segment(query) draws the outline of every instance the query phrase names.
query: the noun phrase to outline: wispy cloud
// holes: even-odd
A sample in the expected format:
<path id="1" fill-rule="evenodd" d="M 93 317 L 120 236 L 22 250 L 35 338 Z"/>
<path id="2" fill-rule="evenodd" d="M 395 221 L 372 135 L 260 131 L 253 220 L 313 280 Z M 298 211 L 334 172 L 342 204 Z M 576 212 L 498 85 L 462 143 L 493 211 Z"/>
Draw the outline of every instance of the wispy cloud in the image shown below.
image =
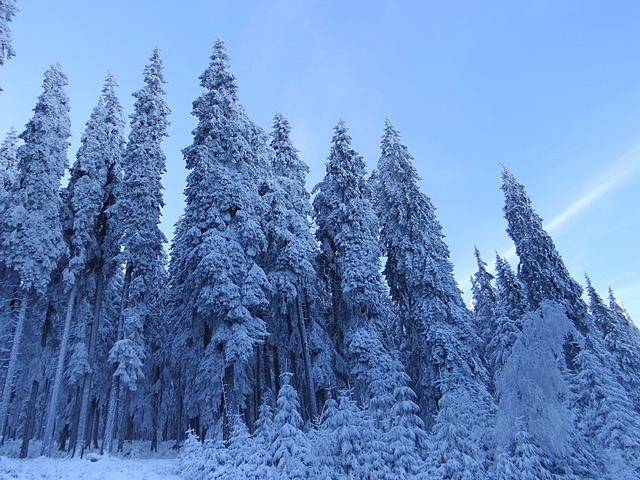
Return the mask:
<path id="1" fill-rule="evenodd" d="M 619 158 L 606 170 L 595 179 L 593 187 L 588 191 L 569 205 L 559 214 L 551 220 L 545 223 L 544 228 L 551 233 L 558 230 L 567 223 L 611 191 L 621 186 L 628 180 L 640 171 L 640 146 L 637 146 Z M 500 254 L 507 259 L 512 259 L 516 256 L 515 247 L 511 248 Z"/>

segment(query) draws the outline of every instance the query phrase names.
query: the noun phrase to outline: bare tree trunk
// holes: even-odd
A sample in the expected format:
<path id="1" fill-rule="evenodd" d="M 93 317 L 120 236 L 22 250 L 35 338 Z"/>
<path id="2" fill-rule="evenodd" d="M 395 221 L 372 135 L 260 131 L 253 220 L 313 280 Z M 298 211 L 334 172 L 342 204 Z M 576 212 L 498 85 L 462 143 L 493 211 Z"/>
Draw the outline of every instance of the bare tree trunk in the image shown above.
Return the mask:
<path id="1" fill-rule="evenodd" d="M 2 435 L 1 441 L 4 442 L 5 429 L 6 425 L 7 415 L 11 398 L 11 394 L 14 387 L 14 381 L 17 368 L 17 364 L 23 333 L 27 307 L 30 296 L 28 292 L 22 292 L 21 302 L 16 325 L 14 333 L 14 337 L 3 389 L 2 398 L 0 405 L 0 431 Z"/>
<path id="2" fill-rule="evenodd" d="M 108 401 L 108 407 L 105 428 L 101 450 L 102 455 L 105 451 L 110 454 L 113 440 L 116 412 L 117 403 L 118 401 L 119 383 L 116 378 L 112 382 L 111 390 Z"/>
<path id="3" fill-rule="evenodd" d="M 92 430 L 93 444 L 94 448 L 98 448 L 99 427 L 100 423 L 99 424 L 100 416 L 100 406 L 97 399 L 96 399 L 93 406 L 94 414 L 93 425 Z"/>
<path id="4" fill-rule="evenodd" d="M 54 380 L 52 391 L 51 401 L 49 406 L 43 441 L 41 454 L 51 456 L 52 440 L 55 420 L 57 415 L 57 410 L 59 399 L 65 360 L 67 352 L 73 314 L 78 288 L 78 282 L 75 282 L 69 294 L 66 310 L 65 320 Z"/>
<path id="5" fill-rule="evenodd" d="M 301 299 L 299 293 L 296 303 L 297 305 L 298 327 L 300 331 L 300 335 L 305 368 L 304 367 L 306 378 L 308 403 L 310 416 L 312 419 L 316 417 L 318 413 L 318 409 L 316 399 L 311 359 L 309 348 L 306 324 Z"/>
<path id="6" fill-rule="evenodd" d="M 91 368 L 84 376 L 81 387 L 81 401 L 79 421 L 79 429 L 76 442 L 74 454 L 79 451 L 80 458 L 83 456 L 85 447 L 90 443 L 86 439 L 87 420 L 92 387 L 92 372 L 95 366 L 95 352 L 99 327 L 101 321 L 102 305 L 104 294 L 104 277 L 103 272 L 99 270 L 97 275 L 95 299 L 94 304 L 93 319 L 87 344 L 88 361 Z"/>
<path id="7" fill-rule="evenodd" d="M 120 452 L 122 451 L 126 435 L 129 416 L 129 398 L 130 398 L 128 389 L 124 388 L 121 388 L 119 406 L 119 420 L 118 442 L 118 446 L 117 450 Z"/>
<path id="8" fill-rule="evenodd" d="M 232 422 L 231 420 L 233 416 L 237 414 L 236 403 L 234 400 L 235 391 L 234 382 L 234 365 L 232 364 L 226 367 L 224 372 L 223 393 L 223 441 L 227 442 L 230 438 Z"/>
<path id="9" fill-rule="evenodd" d="M 107 412 L 107 419 L 105 425 L 105 430 L 101 452 L 103 453 L 106 445 L 107 453 L 111 453 L 112 444 L 114 433 L 114 429 L 118 412 L 118 395 L 121 387 L 118 379 L 113 377 Z M 123 313 L 127 303 L 132 274 L 131 266 L 127 264 L 122 291 L 122 298 L 120 306 L 118 331 L 117 340 L 124 339 L 124 318 Z"/>
<path id="10" fill-rule="evenodd" d="M 34 380 L 32 383 L 29 401 L 28 403 L 24 428 L 19 458 L 27 458 L 28 454 L 29 445 L 34 428 L 35 420 L 35 410 L 37 397 L 39 386 L 39 382 Z"/>

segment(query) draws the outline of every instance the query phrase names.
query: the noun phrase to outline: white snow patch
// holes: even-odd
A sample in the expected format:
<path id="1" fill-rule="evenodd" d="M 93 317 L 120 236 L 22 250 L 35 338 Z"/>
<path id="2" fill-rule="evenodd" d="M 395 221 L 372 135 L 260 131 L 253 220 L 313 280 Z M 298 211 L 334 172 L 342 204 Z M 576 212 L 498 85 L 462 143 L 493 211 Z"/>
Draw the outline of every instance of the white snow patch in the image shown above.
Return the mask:
<path id="1" fill-rule="evenodd" d="M 0 479 L 5 480 L 178 480 L 177 465 L 177 459 L 126 459 L 104 456 L 95 461 L 87 459 L 57 458 L 42 457 L 27 459 L 18 459 L 6 457 L 0 457 Z"/>

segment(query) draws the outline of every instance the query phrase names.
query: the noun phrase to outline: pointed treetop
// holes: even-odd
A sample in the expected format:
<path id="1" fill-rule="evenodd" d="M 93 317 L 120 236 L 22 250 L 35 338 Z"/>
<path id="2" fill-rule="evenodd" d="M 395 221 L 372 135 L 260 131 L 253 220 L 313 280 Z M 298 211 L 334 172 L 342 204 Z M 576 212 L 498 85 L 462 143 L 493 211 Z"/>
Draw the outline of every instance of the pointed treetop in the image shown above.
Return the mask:
<path id="1" fill-rule="evenodd" d="M 208 67 L 200 77 L 201 85 L 205 88 L 211 91 L 223 89 L 235 102 L 237 99 L 237 87 L 235 77 L 230 71 L 229 57 L 227 53 L 226 47 L 223 41 L 219 39 L 214 43 L 213 51 L 210 57 L 210 62 Z"/>
<path id="2" fill-rule="evenodd" d="M 309 169 L 307 165 L 299 158 L 299 152 L 293 145 L 290 137 L 291 131 L 291 127 L 288 121 L 284 115 L 277 113 L 274 117 L 271 135 L 271 146 L 275 153 L 273 160 L 273 165 L 274 174 L 278 176 L 286 177 L 297 182 L 300 187 L 304 188 L 305 179 Z"/>

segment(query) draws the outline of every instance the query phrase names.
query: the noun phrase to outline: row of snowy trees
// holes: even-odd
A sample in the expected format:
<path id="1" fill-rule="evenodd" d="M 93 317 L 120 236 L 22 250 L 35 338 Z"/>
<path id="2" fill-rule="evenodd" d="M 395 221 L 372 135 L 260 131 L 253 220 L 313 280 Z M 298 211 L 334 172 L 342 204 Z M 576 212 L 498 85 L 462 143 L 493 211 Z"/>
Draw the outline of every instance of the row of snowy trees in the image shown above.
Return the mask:
<path id="1" fill-rule="evenodd" d="M 197 125 L 183 154 L 188 170 L 185 210 L 176 226 L 168 258 L 162 249 L 166 240 L 158 226 L 163 203 L 161 178 L 166 166 L 161 144 L 169 126 L 162 63 L 157 49 L 145 69 L 142 88 L 136 92 L 128 139 L 114 77 L 109 74 L 88 121 L 67 183 L 63 186 L 70 132 L 66 78 L 57 64 L 48 70 L 32 118 L 20 135 L 10 132 L 0 150 L 0 270 L 1 361 L 0 436 L 20 439 L 24 457 L 33 438 L 40 440 L 42 454 L 59 450 L 80 455 L 89 447 L 109 452 L 132 440 L 148 440 L 154 450 L 160 441 L 185 442 L 182 461 L 184 478 L 529 479 L 560 478 L 636 478 L 640 473 L 640 333 L 611 293 L 606 305 L 587 279 L 588 305 L 577 282 L 572 279 L 525 191 L 510 172 L 503 171 L 504 212 L 519 262 L 516 274 L 504 258 L 496 258 L 495 278 L 476 249 L 478 271 L 472 276 L 473 310 L 467 308 L 455 281 L 447 246 L 431 200 L 420 191 L 412 158 L 393 125 L 386 121 L 377 170 L 368 176 L 363 158 L 353 149 L 346 124 L 339 122 L 331 139 L 325 177 L 310 194 L 305 187 L 306 168 L 291 141 L 289 122 L 276 114 L 270 136 L 250 120 L 240 101 L 224 44 L 218 40 L 200 81 L 203 92 L 192 105 Z"/>

